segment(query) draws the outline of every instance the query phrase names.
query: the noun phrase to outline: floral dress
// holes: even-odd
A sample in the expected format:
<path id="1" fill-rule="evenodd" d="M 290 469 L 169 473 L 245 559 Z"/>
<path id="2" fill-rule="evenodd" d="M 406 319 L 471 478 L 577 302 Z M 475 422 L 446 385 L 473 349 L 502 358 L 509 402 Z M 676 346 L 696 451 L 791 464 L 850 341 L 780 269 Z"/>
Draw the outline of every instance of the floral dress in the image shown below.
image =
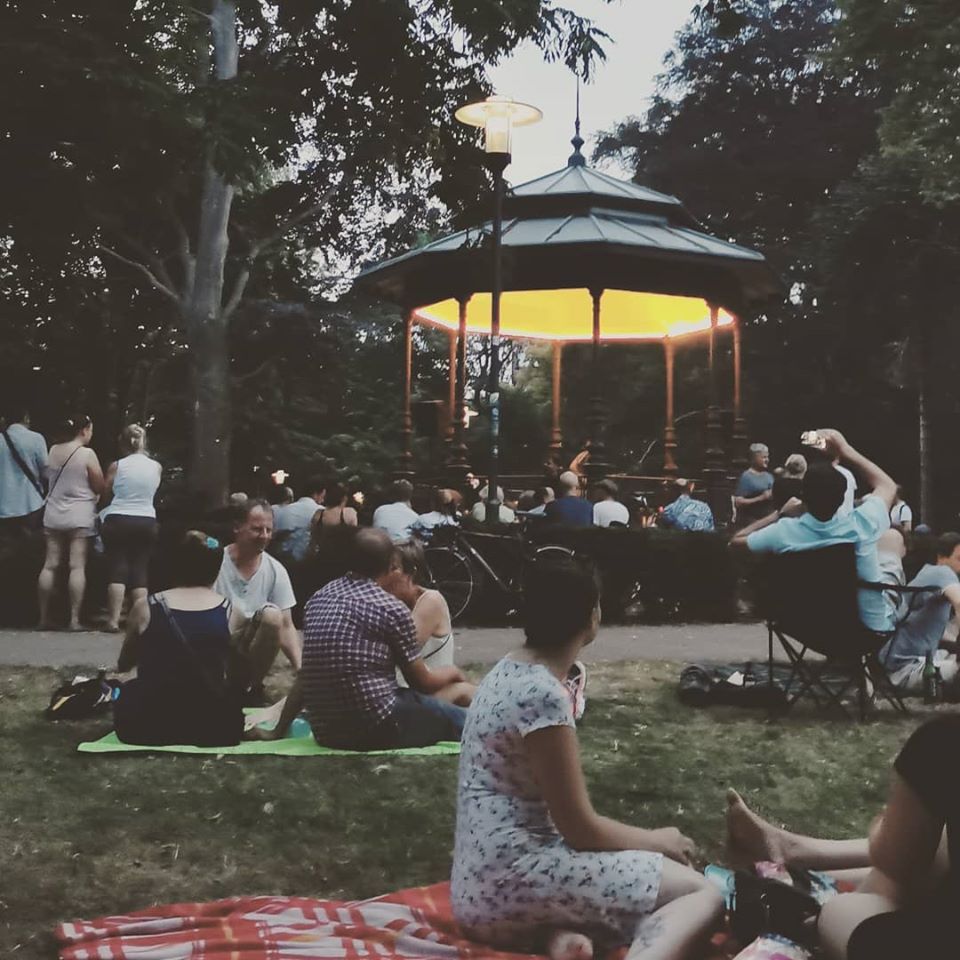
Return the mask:
<path id="1" fill-rule="evenodd" d="M 582 931 L 608 945 L 632 942 L 638 924 L 654 910 L 659 891 L 663 855 L 647 851 L 579 852 L 569 846 L 555 827 L 526 758 L 522 738 L 537 730 L 553 726 L 575 726 L 569 694 L 561 683 L 544 665 L 502 659 L 481 682 L 468 715 L 461 746 L 456 834 L 451 891 L 454 916 L 472 938 L 497 946 L 516 949 L 541 949 L 546 932 L 560 928 Z"/>

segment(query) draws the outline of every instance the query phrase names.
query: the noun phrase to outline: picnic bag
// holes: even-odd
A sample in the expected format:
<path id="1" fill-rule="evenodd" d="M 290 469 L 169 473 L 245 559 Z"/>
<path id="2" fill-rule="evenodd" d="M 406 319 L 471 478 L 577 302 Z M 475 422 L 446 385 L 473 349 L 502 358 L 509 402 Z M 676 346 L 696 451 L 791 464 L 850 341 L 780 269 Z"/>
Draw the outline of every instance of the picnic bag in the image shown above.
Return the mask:
<path id="1" fill-rule="evenodd" d="M 44 715 L 49 720 L 78 720 L 92 718 L 102 715 L 109 711 L 114 701 L 119 695 L 121 684 L 118 680 L 105 678 L 105 671 L 101 670 L 96 678 L 78 678 L 60 685 L 52 694 Z"/>

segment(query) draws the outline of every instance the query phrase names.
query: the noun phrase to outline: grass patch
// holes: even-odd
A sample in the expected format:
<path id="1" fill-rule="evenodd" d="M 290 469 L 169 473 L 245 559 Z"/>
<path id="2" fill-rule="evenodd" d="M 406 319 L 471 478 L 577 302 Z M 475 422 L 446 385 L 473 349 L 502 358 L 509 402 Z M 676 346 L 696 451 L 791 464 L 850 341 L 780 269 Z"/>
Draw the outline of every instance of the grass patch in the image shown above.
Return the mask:
<path id="1" fill-rule="evenodd" d="M 107 722 L 49 724 L 39 715 L 59 677 L 53 669 L 0 670 L 0 746 L 4 774 L 0 800 L 0 957 L 54 957 L 52 928 L 61 920 L 120 912 L 164 902 L 204 900 L 239 894 L 293 894 L 322 897 L 366 897 L 400 887 L 434 882 L 448 876 L 453 835 L 457 758 L 210 758 L 170 755 L 88 756 L 75 753 L 77 743 L 107 733 Z M 898 720 L 888 713 L 864 725 L 801 714 L 771 725 L 761 716 L 729 707 L 696 712 L 675 699 L 676 664 L 601 664 L 591 670 L 589 708 L 580 730 L 583 759 L 594 802 L 600 812 L 642 825 L 676 824 L 699 843 L 704 860 L 722 856 L 723 789 L 733 784 L 762 809 L 795 829 L 838 837 L 861 835 L 884 799 L 892 758 L 922 716 Z"/>

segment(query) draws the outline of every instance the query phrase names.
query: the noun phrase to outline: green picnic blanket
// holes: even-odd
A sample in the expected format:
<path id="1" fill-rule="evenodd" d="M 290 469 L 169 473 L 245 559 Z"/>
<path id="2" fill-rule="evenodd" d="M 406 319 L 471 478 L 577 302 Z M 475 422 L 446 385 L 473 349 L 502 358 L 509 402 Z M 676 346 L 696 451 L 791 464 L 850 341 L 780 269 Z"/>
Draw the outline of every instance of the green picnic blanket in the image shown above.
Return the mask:
<path id="1" fill-rule="evenodd" d="M 354 751 L 329 748 L 318 744 L 307 730 L 299 735 L 273 741 L 244 741 L 234 746 L 199 747 L 190 745 L 169 745 L 161 746 L 128 744 L 120 741 L 113 730 L 97 741 L 83 742 L 78 745 L 78 752 L 95 753 L 158 752 L 215 755 L 271 755 L 301 757 L 312 756 L 425 756 L 459 755 L 461 744 L 457 742 L 441 742 L 430 746 L 369 751 Z M 256 712 L 247 707 L 245 713 Z"/>

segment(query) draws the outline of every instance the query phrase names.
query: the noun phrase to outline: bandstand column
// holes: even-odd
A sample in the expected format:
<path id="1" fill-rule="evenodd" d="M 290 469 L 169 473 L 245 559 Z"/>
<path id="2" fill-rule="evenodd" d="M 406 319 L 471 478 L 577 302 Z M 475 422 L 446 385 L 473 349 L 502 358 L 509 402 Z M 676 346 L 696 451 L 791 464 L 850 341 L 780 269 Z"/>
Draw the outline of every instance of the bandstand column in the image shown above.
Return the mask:
<path id="1" fill-rule="evenodd" d="M 550 451 L 551 457 L 554 461 L 559 463 L 562 458 L 563 441 L 561 423 L 561 395 L 563 343 L 555 340 L 552 345 L 552 418 Z"/>
<path id="2" fill-rule="evenodd" d="M 444 433 L 445 440 L 448 445 L 452 444 L 454 437 L 454 424 L 456 417 L 456 376 L 458 331 L 450 330 L 448 337 L 448 383 L 447 420 Z"/>
<path id="3" fill-rule="evenodd" d="M 590 423 L 590 456 L 586 472 L 592 482 L 601 479 L 607 474 L 609 465 L 606 460 L 605 440 L 606 422 L 603 394 L 602 374 L 600 360 L 601 332 L 601 311 L 602 289 L 594 289 L 590 291 L 592 302 L 592 364 L 593 394 L 591 402 Z"/>
<path id="4" fill-rule="evenodd" d="M 465 439 L 466 409 L 465 396 L 467 329 L 467 309 L 470 296 L 458 298 L 458 329 L 456 334 L 455 383 L 452 424 L 452 436 L 447 467 L 447 472 L 454 484 L 458 486 L 462 484 L 470 468 L 467 458 L 467 449 Z"/>
<path id="5" fill-rule="evenodd" d="M 413 433 L 412 411 L 411 407 L 412 399 L 413 324 L 414 320 L 414 310 L 408 310 L 404 316 L 404 377 L 403 408 L 401 432 L 401 451 L 397 473 L 397 477 L 413 477 L 413 470 L 412 437 Z"/>
<path id="6" fill-rule="evenodd" d="M 677 447 L 674 418 L 674 374 L 675 346 L 673 341 L 668 335 L 664 340 L 666 389 L 665 408 L 664 447 L 663 472 L 669 476 L 677 476 L 678 468 L 675 457 Z"/>
<path id="7" fill-rule="evenodd" d="M 719 314 L 719 308 L 711 303 L 710 308 L 709 350 L 709 395 L 706 422 L 705 478 L 709 502 L 717 519 L 722 522 L 728 518 L 730 508 L 727 502 L 725 477 L 724 452 L 722 442 L 722 427 L 718 400 L 717 349 L 716 343 Z"/>
<path id="8" fill-rule="evenodd" d="M 733 339 L 733 357 L 734 367 L 733 400 L 734 415 L 732 441 L 733 449 L 733 465 L 742 470 L 746 468 L 748 462 L 747 449 L 747 431 L 742 409 L 742 362 L 741 325 L 740 316 L 735 316 L 732 333 Z"/>

